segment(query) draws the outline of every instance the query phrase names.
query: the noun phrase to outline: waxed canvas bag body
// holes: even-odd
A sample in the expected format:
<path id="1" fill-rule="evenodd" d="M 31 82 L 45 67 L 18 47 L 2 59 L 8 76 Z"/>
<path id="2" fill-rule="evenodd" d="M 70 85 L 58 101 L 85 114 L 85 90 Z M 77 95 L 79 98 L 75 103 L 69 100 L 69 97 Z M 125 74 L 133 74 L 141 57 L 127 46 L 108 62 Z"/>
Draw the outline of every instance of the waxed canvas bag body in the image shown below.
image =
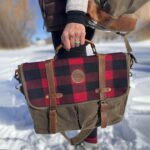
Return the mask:
<path id="1" fill-rule="evenodd" d="M 33 121 L 35 130 L 38 133 L 42 134 L 62 132 L 70 130 L 81 130 L 82 137 L 79 141 L 78 138 L 71 139 L 71 143 L 73 144 L 77 143 L 86 136 L 96 127 L 100 126 L 104 128 L 108 125 L 111 125 L 121 121 L 123 118 L 127 100 L 129 92 L 129 76 L 131 61 L 131 57 L 130 53 L 121 53 L 123 52 L 104 54 L 98 54 L 95 50 L 94 44 L 91 43 L 94 55 L 90 56 L 81 57 L 64 59 L 50 59 L 45 61 L 26 63 L 19 65 L 15 76 L 18 81 L 22 84 L 21 90 L 25 96 Z"/>

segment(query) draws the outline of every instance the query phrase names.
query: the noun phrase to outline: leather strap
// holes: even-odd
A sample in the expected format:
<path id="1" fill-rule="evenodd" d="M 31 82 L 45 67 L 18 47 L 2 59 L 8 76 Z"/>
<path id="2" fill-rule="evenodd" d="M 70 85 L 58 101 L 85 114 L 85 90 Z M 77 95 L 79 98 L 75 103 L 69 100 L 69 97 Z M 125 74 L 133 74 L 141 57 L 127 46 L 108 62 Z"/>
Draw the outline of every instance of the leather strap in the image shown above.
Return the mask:
<path id="1" fill-rule="evenodd" d="M 50 102 L 50 110 L 49 115 L 50 127 L 49 129 L 50 133 L 56 133 L 57 127 L 57 120 L 56 105 L 56 101 L 57 95 L 55 89 L 54 77 L 53 66 L 53 60 L 49 60 L 51 61 L 46 61 L 45 66 L 46 64 L 46 72 L 48 83 L 49 94 Z"/>
<path id="2" fill-rule="evenodd" d="M 100 93 L 99 97 L 100 96 L 101 107 L 100 111 L 101 109 L 101 126 L 102 128 L 106 128 L 107 124 L 107 115 L 108 105 L 105 100 L 106 98 L 105 91 L 106 87 L 105 83 L 106 85 L 105 80 L 105 55 L 101 55 L 103 54 L 99 55 L 98 54 L 99 66 L 99 88 L 100 90 L 99 95 Z"/>
<path id="3" fill-rule="evenodd" d="M 132 51 L 132 49 L 127 36 L 129 36 L 127 35 L 131 33 L 129 32 L 126 33 L 116 32 L 116 34 L 122 36 L 124 40 L 125 46 L 128 54 L 129 52 L 129 55 Z"/>
<path id="4" fill-rule="evenodd" d="M 87 39 L 85 39 L 85 44 L 90 44 L 92 49 L 93 54 L 96 55 L 97 53 L 95 45 L 93 42 Z M 58 58 L 56 56 L 58 53 L 63 47 L 63 45 L 61 44 L 57 46 L 55 50 L 55 54 L 54 58 Z"/>
<path id="5" fill-rule="evenodd" d="M 127 34 L 123 36 L 123 37 L 127 51 L 129 53 L 133 52 L 132 51 L 132 49 L 127 37 Z"/>
<path id="6" fill-rule="evenodd" d="M 81 128 L 81 132 L 80 130 L 79 134 L 72 138 L 70 138 L 64 133 L 66 132 L 61 132 L 62 135 L 69 141 L 71 145 L 75 145 L 78 144 L 84 140 L 93 130 L 94 129 L 88 129 L 82 130 Z"/>

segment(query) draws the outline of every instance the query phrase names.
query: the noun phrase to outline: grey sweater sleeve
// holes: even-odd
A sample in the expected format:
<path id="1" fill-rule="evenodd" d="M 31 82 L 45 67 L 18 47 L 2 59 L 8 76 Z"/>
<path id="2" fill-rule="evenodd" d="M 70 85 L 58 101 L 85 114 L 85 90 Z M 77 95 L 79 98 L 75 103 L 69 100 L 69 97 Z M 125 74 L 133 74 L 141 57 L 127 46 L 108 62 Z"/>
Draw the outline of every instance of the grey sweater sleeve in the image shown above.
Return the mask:
<path id="1" fill-rule="evenodd" d="M 87 13 L 88 1 L 89 0 L 67 0 L 66 11 L 66 12 L 73 11 L 81 11 L 85 13 Z"/>

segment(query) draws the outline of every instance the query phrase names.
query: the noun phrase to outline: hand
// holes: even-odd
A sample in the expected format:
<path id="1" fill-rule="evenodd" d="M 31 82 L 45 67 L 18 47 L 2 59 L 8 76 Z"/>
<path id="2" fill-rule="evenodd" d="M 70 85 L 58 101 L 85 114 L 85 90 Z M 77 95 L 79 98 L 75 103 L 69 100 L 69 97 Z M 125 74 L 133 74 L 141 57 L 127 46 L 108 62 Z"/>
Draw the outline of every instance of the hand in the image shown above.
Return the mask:
<path id="1" fill-rule="evenodd" d="M 65 27 L 63 32 L 61 38 L 62 43 L 65 49 L 68 51 L 72 48 L 77 47 L 84 44 L 85 42 L 85 37 L 86 33 L 85 30 L 85 26 L 81 24 L 77 23 L 68 23 Z"/>

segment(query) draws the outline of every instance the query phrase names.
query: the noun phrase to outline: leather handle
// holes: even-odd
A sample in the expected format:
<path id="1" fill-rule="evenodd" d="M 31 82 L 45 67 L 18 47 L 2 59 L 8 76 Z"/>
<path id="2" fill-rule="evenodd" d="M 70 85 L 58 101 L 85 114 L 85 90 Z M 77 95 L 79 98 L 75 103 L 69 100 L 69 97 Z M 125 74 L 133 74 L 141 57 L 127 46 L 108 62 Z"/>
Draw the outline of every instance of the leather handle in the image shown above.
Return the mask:
<path id="1" fill-rule="evenodd" d="M 90 44 L 94 55 L 97 55 L 97 53 L 95 45 L 92 41 L 85 39 L 85 44 Z M 55 57 L 59 51 L 63 48 L 63 45 L 61 43 L 58 47 L 57 45 L 56 51 L 55 49 L 56 52 Z"/>

